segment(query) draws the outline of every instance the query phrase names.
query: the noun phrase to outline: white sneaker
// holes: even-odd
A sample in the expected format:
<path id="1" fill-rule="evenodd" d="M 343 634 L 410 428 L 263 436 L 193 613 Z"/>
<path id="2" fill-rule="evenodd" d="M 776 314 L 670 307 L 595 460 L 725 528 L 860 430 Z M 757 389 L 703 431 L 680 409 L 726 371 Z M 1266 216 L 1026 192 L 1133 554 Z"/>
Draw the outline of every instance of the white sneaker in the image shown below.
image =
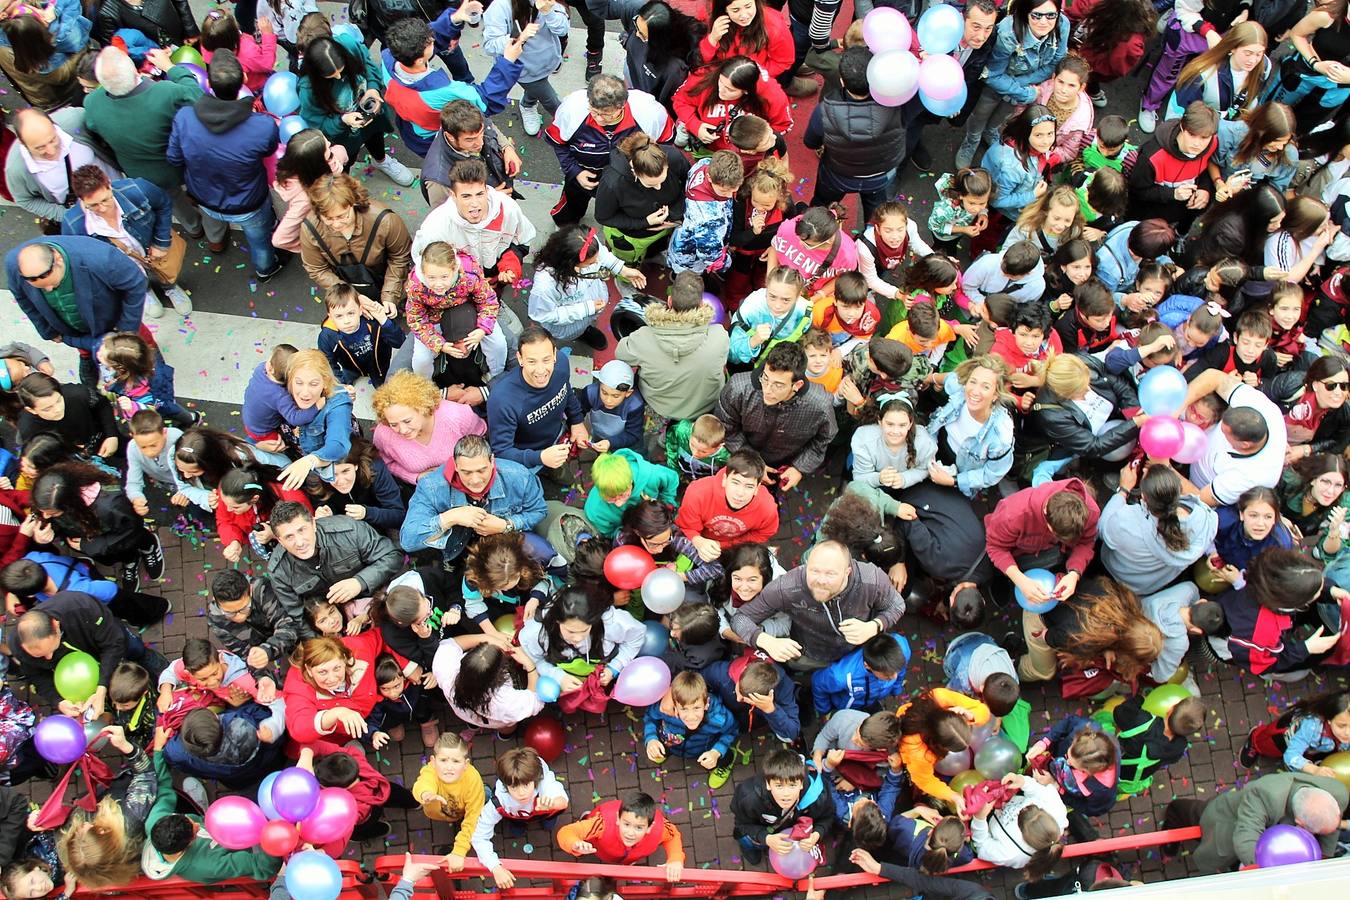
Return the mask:
<path id="1" fill-rule="evenodd" d="M 677 122 L 676 132 L 673 141 L 674 145 L 681 149 L 687 149 L 690 144 L 690 134 L 683 122 Z"/>
<path id="2" fill-rule="evenodd" d="M 181 790 L 186 795 L 203 810 L 207 809 L 210 804 L 208 795 L 203 784 L 199 779 L 190 776 L 183 779 L 181 786 Z"/>
<path id="3" fill-rule="evenodd" d="M 152 290 L 147 290 L 144 301 L 143 315 L 152 318 L 159 318 L 163 316 L 164 309 L 160 301 Z"/>
<path id="4" fill-rule="evenodd" d="M 413 172 L 398 160 L 391 153 L 387 153 L 383 161 L 373 161 L 374 167 L 382 172 L 399 186 L 411 186 L 417 178 Z"/>
<path id="5" fill-rule="evenodd" d="M 168 297 L 177 313 L 183 316 L 189 316 L 193 311 L 193 306 L 190 296 L 177 284 L 168 286 L 165 290 Z"/>
<path id="6" fill-rule="evenodd" d="M 1140 129 L 1143 133 L 1149 134 L 1153 133 L 1156 127 L 1157 119 L 1157 110 L 1148 110 L 1140 108 L 1137 122 Z"/>
<path id="7" fill-rule="evenodd" d="M 542 127 L 542 117 L 537 103 L 533 105 L 521 105 L 520 109 L 523 127 L 526 134 L 532 136 L 538 135 Z"/>

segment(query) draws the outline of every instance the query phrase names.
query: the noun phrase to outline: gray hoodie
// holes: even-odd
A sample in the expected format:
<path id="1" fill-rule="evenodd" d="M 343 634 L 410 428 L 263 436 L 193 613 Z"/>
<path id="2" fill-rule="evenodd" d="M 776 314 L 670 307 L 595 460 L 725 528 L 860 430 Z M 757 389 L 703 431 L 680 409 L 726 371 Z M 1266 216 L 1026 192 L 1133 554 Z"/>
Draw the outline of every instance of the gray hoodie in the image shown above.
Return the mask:
<path id="1" fill-rule="evenodd" d="M 1116 493 L 1102 510 L 1097 530 L 1102 542 L 1100 555 L 1103 563 L 1115 579 L 1139 595 L 1150 595 L 1171 583 L 1200 558 L 1212 543 L 1217 530 L 1218 519 L 1217 512 L 1191 496 L 1181 498 L 1180 505 L 1190 512 L 1179 520 L 1187 538 L 1187 546 L 1180 551 L 1169 550 L 1158 531 L 1157 521 L 1141 503 L 1129 504 L 1122 493 Z"/>

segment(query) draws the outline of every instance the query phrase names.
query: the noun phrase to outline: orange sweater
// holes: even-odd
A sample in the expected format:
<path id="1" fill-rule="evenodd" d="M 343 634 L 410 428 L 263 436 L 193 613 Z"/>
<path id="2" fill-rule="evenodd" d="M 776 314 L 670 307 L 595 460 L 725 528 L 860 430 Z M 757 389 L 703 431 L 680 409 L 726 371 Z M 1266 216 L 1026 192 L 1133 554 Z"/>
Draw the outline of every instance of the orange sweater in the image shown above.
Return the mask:
<path id="1" fill-rule="evenodd" d="M 605 864 L 641 864 L 649 853 L 641 854 L 648 842 L 645 838 L 636 848 L 623 848 L 616 832 L 612 835 L 606 834 L 606 823 L 602 815 L 592 815 L 557 829 L 557 844 L 570 855 L 580 856 L 572 850 L 578 841 L 588 842 L 596 848 L 598 858 Z M 685 858 L 682 842 L 682 836 L 677 826 L 662 817 L 658 823 L 661 832 L 658 843 L 665 850 L 667 862 L 683 862 Z"/>
<path id="2" fill-rule="evenodd" d="M 940 755 L 925 744 L 919 734 L 903 736 L 900 743 L 901 758 L 915 788 L 937 800 L 955 804 L 958 794 L 936 775 L 934 767 L 945 754 Z M 985 704 L 966 695 L 943 688 L 932 688 L 932 697 L 941 708 L 949 710 L 959 708 L 969 710 L 974 714 L 974 726 L 984 725 L 989 721 L 990 711 Z M 902 717 L 911 704 L 905 704 L 897 709 L 896 715 Z"/>

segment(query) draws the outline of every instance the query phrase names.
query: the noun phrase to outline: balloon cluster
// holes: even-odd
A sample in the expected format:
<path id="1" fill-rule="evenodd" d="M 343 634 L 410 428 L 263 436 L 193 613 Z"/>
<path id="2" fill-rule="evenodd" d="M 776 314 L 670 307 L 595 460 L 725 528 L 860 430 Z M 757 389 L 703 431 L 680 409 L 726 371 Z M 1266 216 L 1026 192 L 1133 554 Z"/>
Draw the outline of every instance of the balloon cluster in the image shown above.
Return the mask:
<path id="1" fill-rule="evenodd" d="M 874 55 L 868 66 L 867 76 L 873 99 L 880 104 L 893 107 L 909 102 L 917 93 L 926 109 L 936 115 L 944 117 L 955 115 L 964 107 L 969 95 L 962 66 L 951 54 L 958 46 L 964 34 L 964 17 L 956 7 L 939 2 L 922 13 L 916 30 L 911 28 L 908 18 L 892 7 L 875 7 L 863 20 L 863 39 Z M 921 63 L 911 49 L 916 32 L 924 57 Z"/>
<path id="2" fill-rule="evenodd" d="M 1172 366 L 1158 366 L 1148 371 L 1140 380 L 1138 393 L 1141 407 L 1149 417 L 1140 429 L 1140 444 L 1150 457 L 1189 464 L 1198 460 L 1206 447 L 1207 437 L 1204 431 L 1193 423 L 1179 421 L 1176 417 L 1183 408 L 1187 391 L 1187 383 L 1182 373 Z"/>
<path id="3" fill-rule="evenodd" d="M 1020 768 L 1022 761 L 1022 754 L 1011 740 L 994 732 L 995 720 L 991 719 L 984 724 L 973 729 L 969 748 L 950 753 L 935 765 L 935 771 L 939 774 L 950 778 L 949 786 L 959 793 L 966 787 L 976 785 L 988 780 L 997 781 Z"/>

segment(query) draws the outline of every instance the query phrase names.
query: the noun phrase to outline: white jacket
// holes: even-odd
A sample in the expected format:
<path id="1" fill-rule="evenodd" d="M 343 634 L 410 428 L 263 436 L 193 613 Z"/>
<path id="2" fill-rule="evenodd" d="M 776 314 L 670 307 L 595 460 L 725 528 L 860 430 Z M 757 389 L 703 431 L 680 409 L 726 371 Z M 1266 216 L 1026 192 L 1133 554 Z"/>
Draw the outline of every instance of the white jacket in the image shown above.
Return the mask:
<path id="1" fill-rule="evenodd" d="M 412 252 L 414 269 L 420 280 L 423 276 L 420 265 L 422 252 L 429 243 L 441 241 L 466 252 L 486 270 L 496 265 L 501 256 L 514 244 L 528 245 L 535 239 L 536 230 L 515 199 L 489 186 L 488 191 L 488 212 L 481 224 L 470 224 L 460 216 L 452 197 L 430 211 L 413 237 Z"/>
<path id="2" fill-rule="evenodd" d="M 1001 809 L 991 813 L 987 819 L 976 818 L 971 821 L 972 841 L 977 857 L 992 864 L 1012 868 L 1024 868 L 1030 860 L 1032 853 L 1022 836 L 1018 821 L 1019 811 L 1028 806 L 1037 806 L 1051 815 L 1063 831 L 1068 828 L 1067 811 L 1056 784 L 1044 785 L 1028 776 L 1022 790 Z"/>
<path id="3" fill-rule="evenodd" d="M 567 792 L 546 763 L 541 760 L 543 774 L 528 804 L 522 804 L 513 799 L 501 779 L 497 780 L 492 795 L 481 811 L 472 838 L 472 846 L 479 861 L 489 870 L 495 869 L 501 862 L 493 846 L 493 836 L 497 824 L 505 817 L 520 819 L 528 817 L 539 800 L 561 796 L 564 801 L 568 800 Z"/>

